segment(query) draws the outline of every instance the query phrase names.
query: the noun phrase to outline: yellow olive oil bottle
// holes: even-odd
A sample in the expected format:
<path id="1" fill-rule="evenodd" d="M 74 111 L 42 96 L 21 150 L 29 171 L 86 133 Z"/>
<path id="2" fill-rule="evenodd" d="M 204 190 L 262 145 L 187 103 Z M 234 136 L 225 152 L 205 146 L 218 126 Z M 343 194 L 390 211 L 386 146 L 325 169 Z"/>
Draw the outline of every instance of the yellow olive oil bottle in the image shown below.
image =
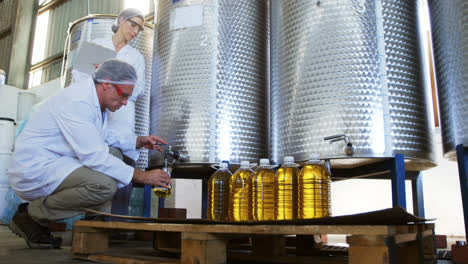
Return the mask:
<path id="1" fill-rule="evenodd" d="M 230 188 L 229 183 L 232 175 L 228 168 L 228 163 L 222 162 L 217 166 L 217 170 L 210 178 L 208 184 L 208 209 L 207 213 L 208 219 L 213 220 L 218 220 L 229 221 L 229 190 Z"/>
<path id="2" fill-rule="evenodd" d="M 297 178 L 299 170 L 299 165 L 294 162 L 294 157 L 290 156 L 286 156 L 282 165 L 277 171 L 275 175 L 274 188 L 274 220 L 288 220 L 297 219 L 297 195 L 298 191 L 297 186 Z"/>
<path id="3" fill-rule="evenodd" d="M 300 171 L 298 177 L 298 218 L 301 219 L 315 218 L 331 216 L 331 203 L 330 199 L 331 185 L 331 176 L 329 171 L 321 161 L 319 155 L 314 155 Z"/>

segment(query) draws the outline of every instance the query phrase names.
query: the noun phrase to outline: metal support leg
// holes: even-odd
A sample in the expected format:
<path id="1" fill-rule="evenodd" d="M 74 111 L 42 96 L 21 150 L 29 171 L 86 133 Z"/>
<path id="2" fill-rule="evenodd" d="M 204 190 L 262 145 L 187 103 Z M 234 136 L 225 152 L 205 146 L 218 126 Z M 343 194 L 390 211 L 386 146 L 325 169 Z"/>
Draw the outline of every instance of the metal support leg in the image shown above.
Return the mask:
<path id="1" fill-rule="evenodd" d="M 404 156 L 401 154 L 396 154 L 394 159 L 392 163 L 391 175 L 392 195 L 392 199 L 393 207 L 399 206 L 406 210 L 405 181 L 405 173 Z"/>
<path id="2" fill-rule="evenodd" d="M 463 208 L 465 228 L 465 236 L 467 240 L 468 238 L 468 227 L 467 229 L 468 221 L 468 148 L 464 148 L 464 146 L 459 144 L 456 148 L 459 173 L 461 191 Z"/>
<path id="3" fill-rule="evenodd" d="M 144 201 L 143 216 L 146 217 L 150 217 L 151 211 L 151 200 L 152 190 L 151 186 L 145 185 L 144 188 Z"/>
<path id="4" fill-rule="evenodd" d="M 420 171 L 415 178 L 416 179 L 412 179 L 412 186 L 413 206 L 413 214 L 420 217 L 424 218 L 425 216 L 424 203 L 423 190 L 422 179 L 422 175 Z"/>

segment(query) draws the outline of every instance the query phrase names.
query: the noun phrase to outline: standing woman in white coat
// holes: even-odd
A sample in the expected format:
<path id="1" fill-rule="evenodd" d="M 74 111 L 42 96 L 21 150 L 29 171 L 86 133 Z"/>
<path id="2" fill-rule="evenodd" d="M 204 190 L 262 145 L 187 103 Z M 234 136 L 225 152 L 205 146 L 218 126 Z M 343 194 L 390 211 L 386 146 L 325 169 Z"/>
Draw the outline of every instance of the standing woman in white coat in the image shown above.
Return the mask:
<path id="1" fill-rule="evenodd" d="M 120 59 L 130 64 L 135 68 L 137 75 L 137 81 L 132 94 L 129 99 L 127 105 L 114 112 L 107 111 L 108 123 L 108 128 L 126 134 L 135 134 L 135 102 L 140 96 L 144 96 L 146 84 L 145 75 L 145 62 L 144 58 L 140 52 L 129 44 L 140 32 L 144 30 L 144 16 L 142 12 L 136 9 L 130 8 L 121 11 L 119 15 L 116 19 L 112 27 L 113 34 L 112 37 L 93 39 L 94 43 L 116 51 L 116 58 Z M 117 192 L 113 200 L 112 213 L 126 215 L 128 215 L 128 209 L 130 197 L 132 189 L 131 183 Z M 123 153 L 129 158 L 135 162 L 139 156 L 139 151 L 134 153 Z"/>

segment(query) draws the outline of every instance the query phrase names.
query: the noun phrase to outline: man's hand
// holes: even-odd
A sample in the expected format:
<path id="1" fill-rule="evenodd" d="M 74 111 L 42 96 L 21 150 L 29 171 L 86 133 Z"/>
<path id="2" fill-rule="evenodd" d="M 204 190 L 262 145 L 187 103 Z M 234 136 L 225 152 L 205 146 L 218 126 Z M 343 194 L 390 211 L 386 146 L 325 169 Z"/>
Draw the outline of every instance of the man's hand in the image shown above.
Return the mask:
<path id="1" fill-rule="evenodd" d="M 159 186 L 163 187 L 168 188 L 171 183 L 170 177 L 168 173 L 160 169 L 158 169 L 147 171 L 143 171 L 136 169 L 135 168 L 132 181 L 136 183 L 139 183 L 147 185 L 155 186 Z"/>
<path id="2" fill-rule="evenodd" d="M 136 148 L 138 149 L 142 147 L 144 147 L 148 149 L 152 149 L 160 151 L 162 151 L 162 149 L 160 145 L 157 145 L 157 143 L 163 144 L 167 145 L 168 143 L 162 139 L 154 135 L 151 135 L 147 136 L 138 136 L 137 139 Z"/>

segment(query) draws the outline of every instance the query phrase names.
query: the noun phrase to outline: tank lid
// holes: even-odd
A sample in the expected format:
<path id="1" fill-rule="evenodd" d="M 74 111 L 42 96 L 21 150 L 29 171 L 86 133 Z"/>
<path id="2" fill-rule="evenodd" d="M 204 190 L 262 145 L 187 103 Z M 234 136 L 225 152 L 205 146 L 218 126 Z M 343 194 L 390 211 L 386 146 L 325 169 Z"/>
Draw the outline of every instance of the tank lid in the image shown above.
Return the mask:
<path id="1" fill-rule="evenodd" d="M 240 167 L 248 167 L 250 165 L 249 161 L 241 161 L 240 165 L 242 166 Z"/>
<path id="2" fill-rule="evenodd" d="M 294 163 L 294 157 L 292 156 L 285 156 L 284 159 L 283 163 L 286 164 Z"/>
<path id="3" fill-rule="evenodd" d="M 260 166 L 270 165 L 269 159 L 263 158 L 261 159 L 260 160 Z"/>

